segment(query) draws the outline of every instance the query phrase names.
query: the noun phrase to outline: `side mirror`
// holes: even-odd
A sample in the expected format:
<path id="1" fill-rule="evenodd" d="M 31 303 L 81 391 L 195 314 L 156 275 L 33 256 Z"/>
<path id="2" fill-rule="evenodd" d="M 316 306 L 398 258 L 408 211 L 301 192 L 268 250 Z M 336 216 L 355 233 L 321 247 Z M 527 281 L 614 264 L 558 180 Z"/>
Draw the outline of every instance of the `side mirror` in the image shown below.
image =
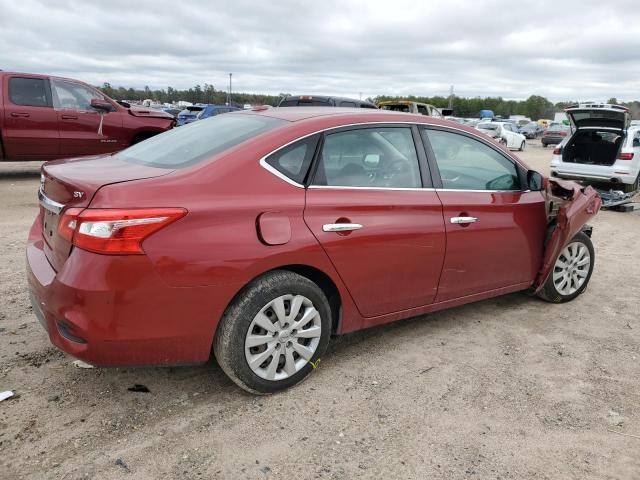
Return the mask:
<path id="1" fill-rule="evenodd" d="M 528 170 L 527 175 L 527 185 L 529 190 L 534 191 L 539 191 L 543 190 L 544 186 L 544 178 L 541 174 L 537 172 L 532 170 Z"/>
<path id="2" fill-rule="evenodd" d="M 95 98 L 92 98 L 90 103 L 91 107 L 97 110 L 105 112 L 109 112 L 112 111 L 113 107 L 110 103 L 104 100 L 99 99 Z"/>

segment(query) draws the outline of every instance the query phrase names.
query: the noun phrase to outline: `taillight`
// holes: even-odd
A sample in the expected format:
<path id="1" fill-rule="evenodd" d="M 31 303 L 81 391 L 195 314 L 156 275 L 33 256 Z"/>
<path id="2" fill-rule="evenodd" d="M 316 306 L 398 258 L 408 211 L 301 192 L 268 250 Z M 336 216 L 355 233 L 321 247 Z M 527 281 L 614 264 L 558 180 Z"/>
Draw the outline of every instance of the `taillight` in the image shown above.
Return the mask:
<path id="1" fill-rule="evenodd" d="M 97 253 L 110 254 L 143 254 L 142 243 L 150 235 L 182 217 L 188 212 L 181 208 L 114 209 L 74 209 L 67 210 L 62 216 L 59 225 L 59 234 L 70 241 L 79 248 Z"/>
<path id="2" fill-rule="evenodd" d="M 553 150 L 553 154 L 556 155 L 560 155 L 562 151 L 562 148 L 561 147 L 557 147 Z"/>
<path id="3" fill-rule="evenodd" d="M 620 153 L 618 157 L 619 160 L 632 160 L 634 157 L 634 153 L 632 152 L 628 153 Z"/>

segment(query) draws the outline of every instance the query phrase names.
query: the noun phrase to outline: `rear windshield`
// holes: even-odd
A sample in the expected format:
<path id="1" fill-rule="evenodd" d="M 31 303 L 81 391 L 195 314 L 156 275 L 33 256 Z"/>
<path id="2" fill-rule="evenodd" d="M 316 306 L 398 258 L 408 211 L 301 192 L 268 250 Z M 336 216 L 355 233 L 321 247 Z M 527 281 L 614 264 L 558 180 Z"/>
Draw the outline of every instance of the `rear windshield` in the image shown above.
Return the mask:
<path id="1" fill-rule="evenodd" d="M 403 104 L 391 104 L 387 105 L 384 105 L 380 107 L 381 109 L 386 110 L 399 111 L 403 112 L 407 112 L 411 111 L 409 105 Z"/>
<path id="2" fill-rule="evenodd" d="M 233 114 L 226 114 L 212 117 L 177 128 L 151 138 L 126 149 L 117 154 L 118 158 L 134 163 L 165 168 L 180 168 L 192 165 L 221 152 L 236 146 L 249 139 L 287 123 L 287 121 L 259 115 Z"/>
<path id="3" fill-rule="evenodd" d="M 564 125 L 556 125 L 549 127 L 547 130 L 547 132 L 565 132 L 569 131 L 569 127 Z"/>
<path id="4" fill-rule="evenodd" d="M 319 99 L 314 98 L 312 99 L 291 99 L 283 100 L 279 105 L 279 107 L 284 107 L 307 106 L 332 106 L 329 100 Z"/>
<path id="5" fill-rule="evenodd" d="M 498 125 L 494 124 L 479 124 L 478 123 L 477 128 L 481 129 L 492 130 L 496 130 L 498 129 Z"/>

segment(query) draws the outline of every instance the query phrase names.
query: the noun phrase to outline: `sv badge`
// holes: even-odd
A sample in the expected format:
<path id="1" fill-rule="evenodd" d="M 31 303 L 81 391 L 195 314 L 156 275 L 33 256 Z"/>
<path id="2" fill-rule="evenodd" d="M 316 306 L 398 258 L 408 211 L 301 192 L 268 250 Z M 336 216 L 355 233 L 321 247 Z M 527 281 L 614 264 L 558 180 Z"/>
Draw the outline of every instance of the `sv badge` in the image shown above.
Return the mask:
<path id="1" fill-rule="evenodd" d="M 73 194 L 74 198 L 82 198 L 85 194 L 84 192 L 80 191 L 74 191 Z"/>

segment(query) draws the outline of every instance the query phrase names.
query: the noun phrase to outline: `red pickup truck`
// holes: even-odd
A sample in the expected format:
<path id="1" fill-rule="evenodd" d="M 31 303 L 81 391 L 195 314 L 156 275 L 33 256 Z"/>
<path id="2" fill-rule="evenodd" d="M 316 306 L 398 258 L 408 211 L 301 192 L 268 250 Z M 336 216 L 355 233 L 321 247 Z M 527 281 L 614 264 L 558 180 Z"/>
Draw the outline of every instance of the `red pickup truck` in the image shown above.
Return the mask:
<path id="1" fill-rule="evenodd" d="M 170 114 L 157 110 L 132 106 L 112 100 L 94 87 L 76 80 L 42 75 L 6 72 L 0 72 L 0 160 L 6 161 L 27 160 L 48 160 L 69 157 L 100 154 L 114 152 L 169 129 L 175 125 L 175 120 Z"/>

